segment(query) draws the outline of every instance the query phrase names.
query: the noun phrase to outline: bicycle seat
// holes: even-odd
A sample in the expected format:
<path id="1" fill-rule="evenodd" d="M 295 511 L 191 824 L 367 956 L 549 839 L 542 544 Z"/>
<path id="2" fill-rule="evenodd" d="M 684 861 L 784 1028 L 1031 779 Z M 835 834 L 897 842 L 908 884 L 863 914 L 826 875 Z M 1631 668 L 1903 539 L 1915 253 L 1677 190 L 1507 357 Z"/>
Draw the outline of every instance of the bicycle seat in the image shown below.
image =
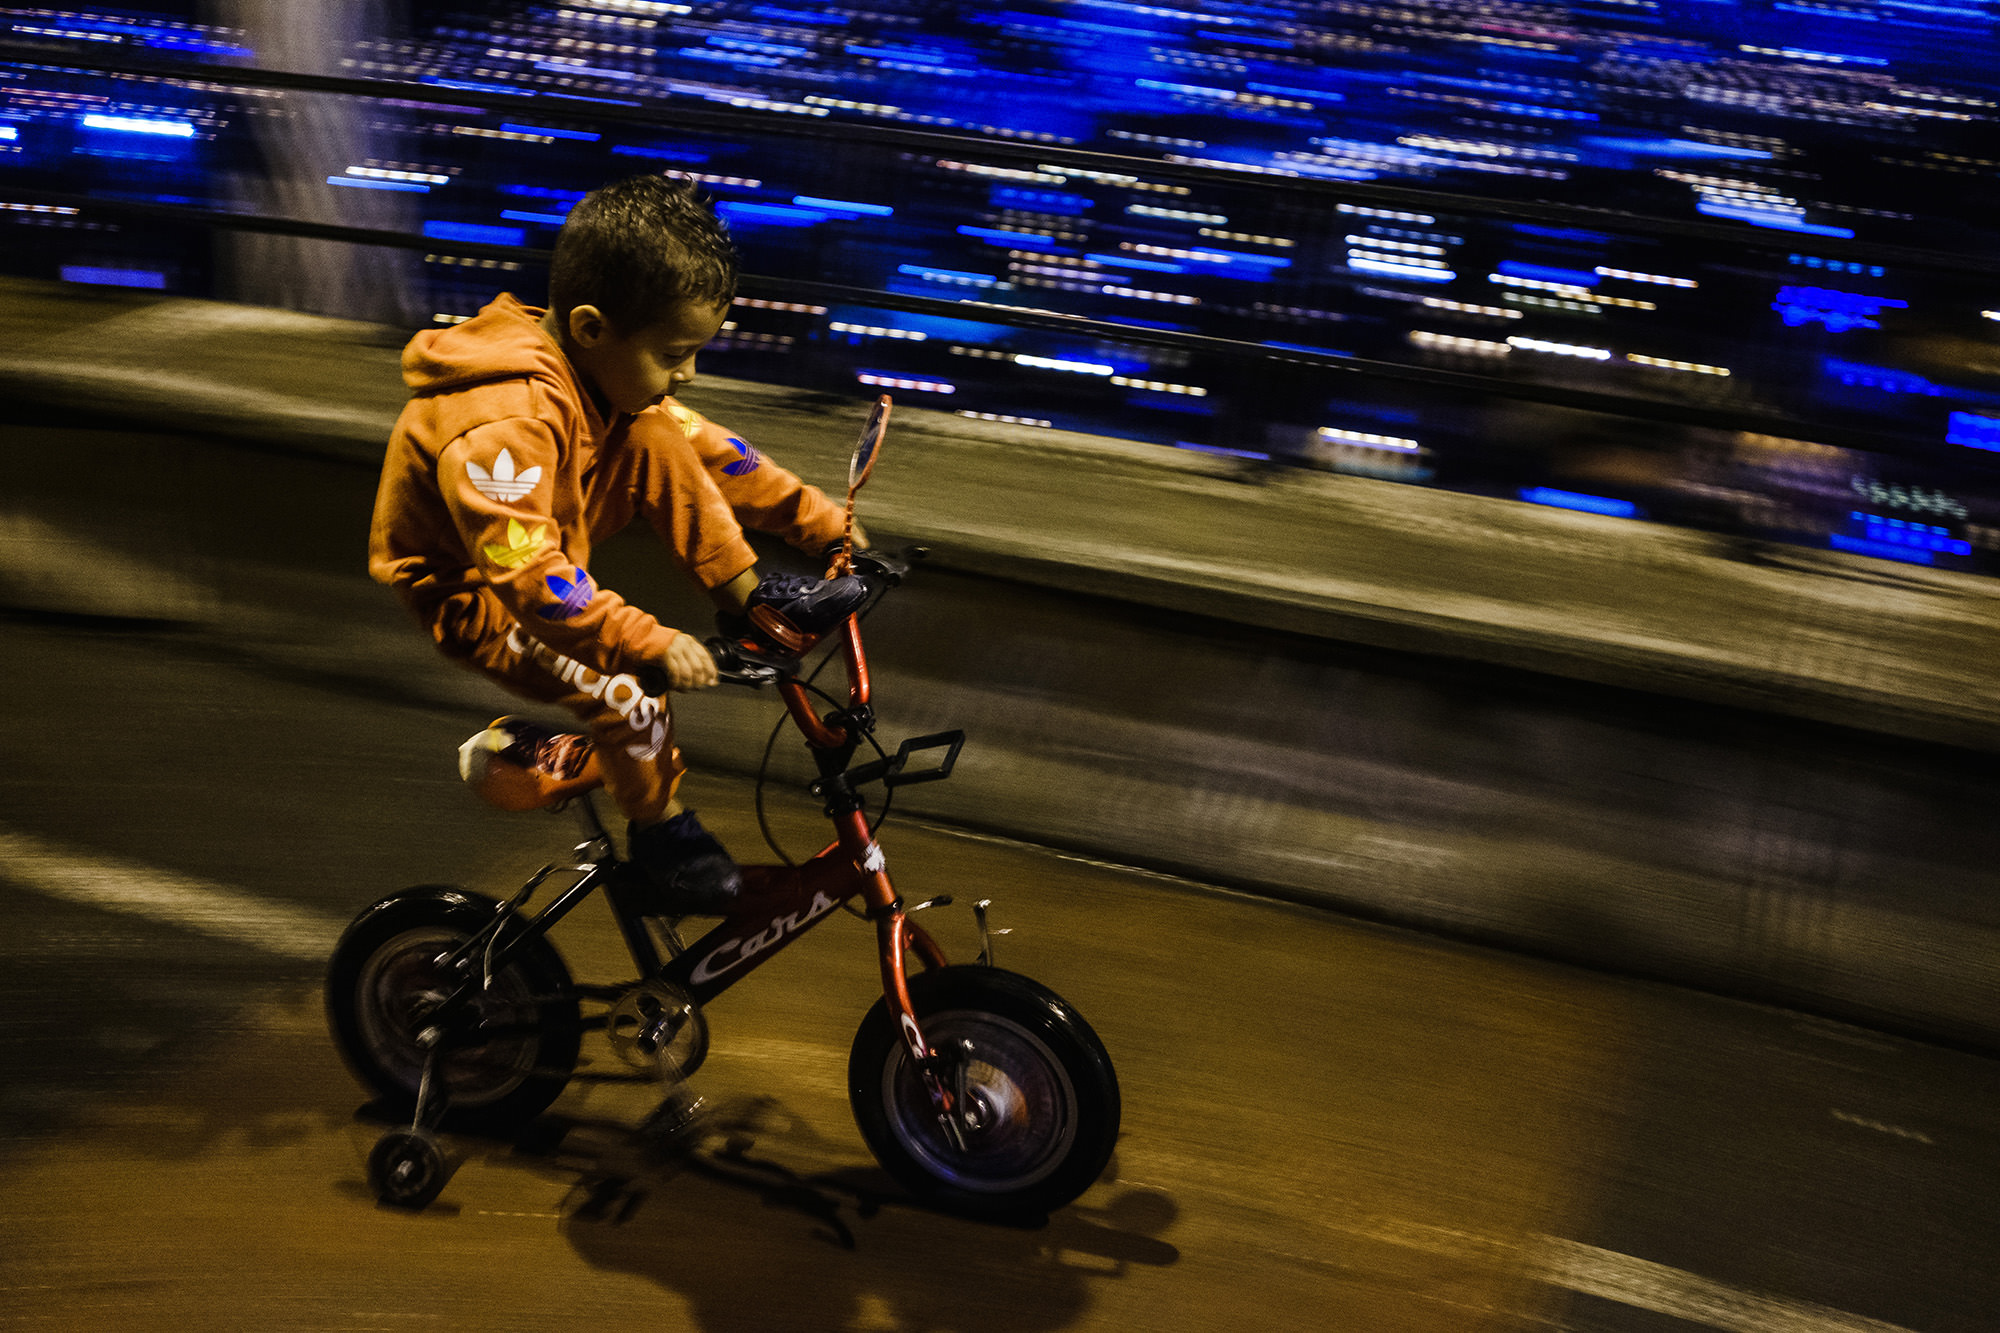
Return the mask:
<path id="1" fill-rule="evenodd" d="M 564 731 L 522 718 L 503 716 L 463 743 L 459 748 L 459 774 L 483 800 L 501 809 L 518 811 L 553 807 L 601 786 L 602 777 L 592 740 L 584 733 Z"/>

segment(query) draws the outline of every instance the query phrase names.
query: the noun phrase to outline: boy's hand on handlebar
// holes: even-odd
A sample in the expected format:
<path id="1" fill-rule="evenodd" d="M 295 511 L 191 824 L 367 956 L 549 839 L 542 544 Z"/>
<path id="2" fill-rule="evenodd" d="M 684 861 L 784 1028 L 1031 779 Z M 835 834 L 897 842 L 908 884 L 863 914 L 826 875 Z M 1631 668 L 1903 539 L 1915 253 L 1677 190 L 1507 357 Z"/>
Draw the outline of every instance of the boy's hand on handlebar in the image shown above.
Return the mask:
<path id="1" fill-rule="evenodd" d="M 709 688 L 718 684 L 719 679 L 716 661 L 706 646 L 692 634 L 680 632 L 669 641 L 662 664 L 667 675 L 670 689 L 679 692 Z"/>

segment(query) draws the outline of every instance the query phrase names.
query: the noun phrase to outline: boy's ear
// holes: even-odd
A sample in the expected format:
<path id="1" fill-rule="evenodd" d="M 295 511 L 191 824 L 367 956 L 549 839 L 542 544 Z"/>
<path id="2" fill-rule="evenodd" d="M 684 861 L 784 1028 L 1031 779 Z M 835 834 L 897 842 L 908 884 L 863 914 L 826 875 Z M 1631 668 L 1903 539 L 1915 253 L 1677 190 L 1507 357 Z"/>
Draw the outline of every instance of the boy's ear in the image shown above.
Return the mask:
<path id="1" fill-rule="evenodd" d="M 609 325 L 599 309 L 593 305 L 584 304 L 572 307 L 567 318 L 567 330 L 572 340 L 578 345 L 585 348 L 593 348 L 610 336 Z"/>

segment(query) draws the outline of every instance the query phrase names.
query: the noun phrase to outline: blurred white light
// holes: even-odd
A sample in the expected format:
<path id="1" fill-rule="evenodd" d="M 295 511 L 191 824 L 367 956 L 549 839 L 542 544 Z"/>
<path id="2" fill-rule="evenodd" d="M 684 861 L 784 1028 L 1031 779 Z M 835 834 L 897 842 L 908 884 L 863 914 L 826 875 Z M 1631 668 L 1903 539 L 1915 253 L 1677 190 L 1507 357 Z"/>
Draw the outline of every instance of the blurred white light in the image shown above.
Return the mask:
<path id="1" fill-rule="evenodd" d="M 1631 362 L 1657 368 L 1727 377 L 1733 372 L 1723 367 L 1648 356 L 1628 352 L 1626 359 Z"/>
<path id="2" fill-rule="evenodd" d="M 1607 349 L 1548 341 L 1518 336 L 1507 338 L 1508 345 L 1519 350 L 1534 351 L 1600 361 L 1609 361 L 1613 354 Z"/>
<path id="3" fill-rule="evenodd" d="M 189 138 L 194 136 L 195 128 L 191 123 L 112 115 L 85 114 L 81 119 L 82 125 L 91 128 L 174 137 Z"/>
<path id="4" fill-rule="evenodd" d="M 1360 432 L 1330 427 L 1320 427 L 1317 433 L 1319 437 L 1330 442 L 1359 445 L 1370 448 L 1383 449 L 1401 452 L 1417 452 L 1421 450 L 1420 444 L 1412 439 Z"/>

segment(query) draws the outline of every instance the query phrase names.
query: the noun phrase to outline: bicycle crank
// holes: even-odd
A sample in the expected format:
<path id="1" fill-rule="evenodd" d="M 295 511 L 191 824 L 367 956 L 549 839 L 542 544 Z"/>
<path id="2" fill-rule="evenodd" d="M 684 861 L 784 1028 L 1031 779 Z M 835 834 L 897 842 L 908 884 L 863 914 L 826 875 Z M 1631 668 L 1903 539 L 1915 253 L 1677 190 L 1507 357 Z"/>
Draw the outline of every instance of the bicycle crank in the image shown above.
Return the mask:
<path id="1" fill-rule="evenodd" d="M 705 1058 L 709 1043 L 708 1025 L 700 1007 L 684 989 L 667 982 L 655 980 L 634 984 L 612 1006 L 606 1019 L 606 1034 L 613 1051 L 624 1064 L 652 1080 L 678 1082 L 693 1074 Z"/>

